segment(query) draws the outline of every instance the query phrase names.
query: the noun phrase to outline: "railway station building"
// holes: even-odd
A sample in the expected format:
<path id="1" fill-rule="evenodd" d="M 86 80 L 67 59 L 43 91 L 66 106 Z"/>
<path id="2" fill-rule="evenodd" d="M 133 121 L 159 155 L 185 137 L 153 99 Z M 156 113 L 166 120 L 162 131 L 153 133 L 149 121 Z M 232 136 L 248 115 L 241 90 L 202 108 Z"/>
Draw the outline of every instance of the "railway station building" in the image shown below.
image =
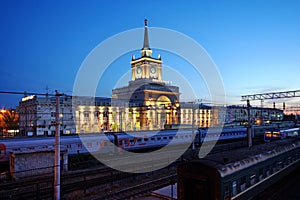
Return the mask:
<path id="1" fill-rule="evenodd" d="M 247 121 L 247 113 L 245 107 L 208 106 L 201 103 L 189 102 L 180 102 L 180 91 L 178 86 L 172 85 L 167 81 L 163 80 L 162 65 L 163 62 L 160 55 L 155 59 L 152 55 L 152 51 L 150 47 L 147 20 L 145 20 L 144 33 L 144 39 L 140 57 L 136 58 L 133 55 L 130 62 L 131 68 L 131 79 L 127 86 L 113 89 L 111 98 L 97 97 L 77 97 L 79 96 L 60 97 L 59 102 L 59 127 L 61 135 L 62 134 L 95 133 L 105 131 L 128 131 L 151 130 L 159 130 L 180 125 L 180 127 L 191 127 L 193 123 L 195 127 L 205 127 L 216 126 L 223 123 L 230 123 L 236 121 Z M 21 135 L 55 135 L 55 97 L 47 97 L 28 96 L 24 95 L 18 106 L 20 131 Z M 269 110 L 267 112 L 266 120 L 279 119 L 283 112 L 277 109 Z M 251 118 L 258 118 L 259 113 L 266 113 L 262 108 L 257 111 L 251 113 Z"/>

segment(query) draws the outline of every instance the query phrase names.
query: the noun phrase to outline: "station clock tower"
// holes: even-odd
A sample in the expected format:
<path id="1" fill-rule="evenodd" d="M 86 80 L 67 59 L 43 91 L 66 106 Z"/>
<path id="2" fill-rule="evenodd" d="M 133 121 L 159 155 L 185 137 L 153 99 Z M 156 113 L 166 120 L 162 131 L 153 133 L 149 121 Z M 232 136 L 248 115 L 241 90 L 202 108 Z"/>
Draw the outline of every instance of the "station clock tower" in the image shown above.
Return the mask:
<path id="1" fill-rule="evenodd" d="M 129 82 L 128 86 L 112 89 L 112 102 L 116 105 L 121 104 L 128 105 L 128 116 L 132 116 L 133 123 L 137 130 L 147 130 L 162 129 L 165 125 L 177 123 L 179 122 L 179 87 L 171 85 L 168 81 L 162 80 L 162 61 L 159 54 L 156 59 L 152 57 L 152 51 L 149 44 L 148 29 L 148 21 L 145 19 L 143 48 L 141 50 L 141 55 L 138 59 L 133 56 L 130 63 L 131 65 L 132 78 Z M 119 113 L 123 113 L 122 109 L 121 107 Z M 124 112 L 127 112 L 125 108 Z"/>
<path id="2" fill-rule="evenodd" d="M 138 79 L 155 79 L 159 81 L 163 80 L 162 79 L 162 63 L 160 55 L 159 54 L 157 59 L 152 57 L 152 51 L 149 44 L 148 29 L 147 19 L 145 19 L 144 36 L 144 40 L 143 47 L 141 50 L 141 57 L 137 59 L 135 59 L 133 55 L 131 63 L 132 73 L 132 81 L 134 81 Z"/>

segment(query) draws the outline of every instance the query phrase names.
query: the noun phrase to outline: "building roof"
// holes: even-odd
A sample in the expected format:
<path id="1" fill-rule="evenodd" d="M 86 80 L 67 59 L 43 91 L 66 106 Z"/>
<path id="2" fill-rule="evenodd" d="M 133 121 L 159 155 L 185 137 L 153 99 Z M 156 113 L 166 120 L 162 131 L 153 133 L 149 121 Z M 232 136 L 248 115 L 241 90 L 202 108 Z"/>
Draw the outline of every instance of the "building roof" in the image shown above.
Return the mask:
<path id="1" fill-rule="evenodd" d="M 286 139 L 287 140 L 274 141 L 276 142 L 262 144 L 260 145 L 256 145 L 250 148 L 243 148 L 235 150 L 212 155 L 209 155 L 203 159 L 197 161 L 212 167 L 219 171 L 220 175 L 223 177 L 230 174 L 235 172 L 246 168 L 259 162 L 261 162 L 275 156 L 295 148 L 299 148 L 300 144 L 300 140 Z"/>

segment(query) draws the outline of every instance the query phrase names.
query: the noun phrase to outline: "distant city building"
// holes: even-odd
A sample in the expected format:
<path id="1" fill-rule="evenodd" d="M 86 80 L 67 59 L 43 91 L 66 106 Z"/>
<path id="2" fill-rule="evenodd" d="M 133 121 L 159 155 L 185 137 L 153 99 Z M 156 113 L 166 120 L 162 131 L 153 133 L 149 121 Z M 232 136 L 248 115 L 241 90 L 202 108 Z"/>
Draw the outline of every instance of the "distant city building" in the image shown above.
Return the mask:
<path id="1" fill-rule="evenodd" d="M 55 121 L 56 105 L 55 98 L 51 97 L 46 97 L 28 96 L 23 98 L 19 103 L 18 109 L 19 115 L 19 119 L 20 135 L 55 135 Z M 60 133 L 65 134 L 76 133 L 75 124 L 73 119 L 72 110 L 72 99 L 68 98 L 61 98 L 59 102 L 59 113 Z"/>
<path id="2" fill-rule="evenodd" d="M 274 108 L 253 107 L 252 107 L 251 106 L 251 110 L 250 117 L 253 123 L 265 123 L 269 121 L 280 121 L 282 120 L 284 115 L 283 110 L 278 109 Z M 237 123 L 248 121 L 248 117 L 247 108 L 246 106 L 227 106 L 226 117 L 225 116 L 226 121 L 224 122 L 229 123 L 239 122 Z"/>

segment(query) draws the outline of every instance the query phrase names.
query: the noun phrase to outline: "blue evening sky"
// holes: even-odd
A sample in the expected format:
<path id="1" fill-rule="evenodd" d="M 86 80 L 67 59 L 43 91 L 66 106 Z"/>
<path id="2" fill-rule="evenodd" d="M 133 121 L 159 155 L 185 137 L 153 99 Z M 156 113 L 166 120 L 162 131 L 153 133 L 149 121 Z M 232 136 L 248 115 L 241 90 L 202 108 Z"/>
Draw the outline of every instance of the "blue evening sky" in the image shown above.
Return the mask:
<path id="1" fill-rule="evenodd" d="M 190 37 L 203 46 L 215 63 L 222 77 L 227 96 L 227 104 L 241 104 L 240 95 L 268 92 L 298 90 L 300 85 L 300 11 L 300 1 L 252 0 L 203 1 L 205 0 L 189 1 L 111 1 L 107 0 L 89 1 L 29 1 L 1 0 L 0 5 L 0 70 L 1 76 L 0 91 L 24 91 L 45 93 L 48 86 L 50 94 L 57 90 L 71 94 L 77 71 L 88 54 L 100 43 L 112 36 L 121 32 L 135 28 L 142 28 L 146 17 L 149 21 L 149 27 L 159 27 L 171 29 L 182 33 Z M 100 81 L 97 95 L 108 97 L 118 81 L 123 77 L 125 84 L 131 77 L 125 75 L 130 69 L 131 53 L 139 58 L 139 50 L 135 51 L 119 57 L 106 72 L 106 77 Z M 166 67 L 170 66 L 186 77 L 194 90 L 198 90 L 197 98 L 202 98 L 201 91 L 205 100 L 209 98 L 202 80 L 195 78 L 189 78 L 193 72 L 189 70 L 183 70 L 189 63 L 168 52 L 154 50 L 154 58 L 160 53 Z M 0 107 L 15 107 L 22 96 L 4 95 L 0 94 Z M 176 84 L 176 80 L 169 80 L 173 77 L 169 75 L 167 70 L 163 78 Z M 182 100 L 193 98 L 188 96 L 182 96 Z M 150 42 L 151 47 L 151 32 L 149 32 Z"/>

